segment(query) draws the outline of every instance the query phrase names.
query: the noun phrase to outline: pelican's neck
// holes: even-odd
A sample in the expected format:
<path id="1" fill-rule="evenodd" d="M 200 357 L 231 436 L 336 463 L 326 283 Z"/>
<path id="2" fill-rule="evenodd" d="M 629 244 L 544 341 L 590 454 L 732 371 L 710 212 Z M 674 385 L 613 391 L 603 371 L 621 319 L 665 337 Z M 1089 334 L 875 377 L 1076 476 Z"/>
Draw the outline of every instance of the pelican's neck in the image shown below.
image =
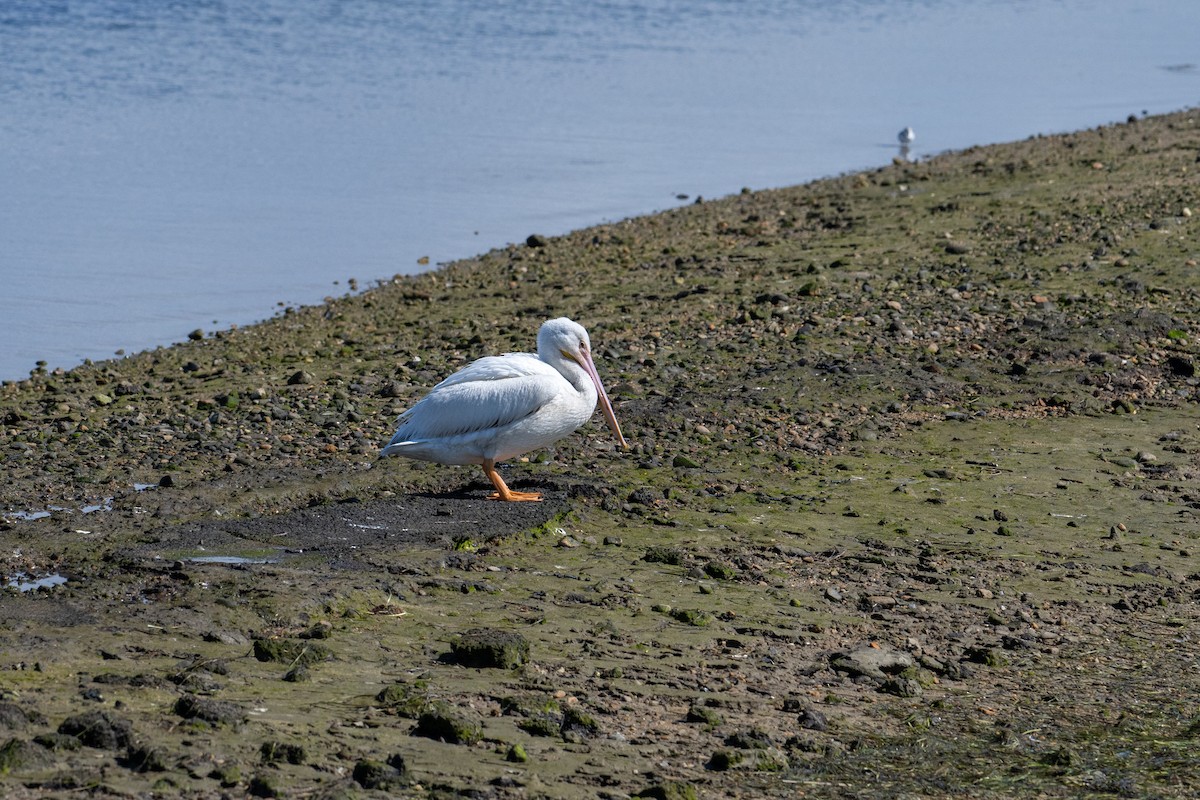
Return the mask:
<path id="1" fill-rule="evenodd" d="M 582 366 L 572 359 L 555 351 L 552 358 L 546 362 L 553 366 L 583 397 L 591 396 L 594 404 L 596 396 L 596 390 L 591 379 Z"/>

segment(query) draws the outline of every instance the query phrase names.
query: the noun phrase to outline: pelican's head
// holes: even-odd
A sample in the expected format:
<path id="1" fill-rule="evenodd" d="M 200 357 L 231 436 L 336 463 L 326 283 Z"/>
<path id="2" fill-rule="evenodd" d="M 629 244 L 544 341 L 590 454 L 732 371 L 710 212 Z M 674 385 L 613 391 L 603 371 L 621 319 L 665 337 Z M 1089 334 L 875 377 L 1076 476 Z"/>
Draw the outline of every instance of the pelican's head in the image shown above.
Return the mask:
<path id="1" fill-rule="evenodd" d="M 590 338 L 586 330 L 579 324 L 565 317 L 561 317 L 544 322 L 538 333 L 538 353 L 540 358 L 548 363 L 554 364 L 561 359 L 565 359 L 580 366 L 594 384 L 601 407 L 607 421 L 622 447 L 629 447 L 624 438 L 601 380 L 595 367 L 591 353 Z"/>

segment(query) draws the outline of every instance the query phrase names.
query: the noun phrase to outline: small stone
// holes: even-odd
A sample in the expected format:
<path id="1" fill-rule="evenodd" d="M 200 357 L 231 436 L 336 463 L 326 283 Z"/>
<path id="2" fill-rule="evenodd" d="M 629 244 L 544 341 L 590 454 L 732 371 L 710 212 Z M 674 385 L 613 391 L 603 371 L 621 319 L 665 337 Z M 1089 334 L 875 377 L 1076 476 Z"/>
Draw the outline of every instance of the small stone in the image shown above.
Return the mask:
<path id="1" fill-rule="evenodd" d="M 865 644 L 849 651 L 834 653 L 831 659 L 831 665 L 835 670 L 849 673 L 853 675 L 862 675 L 884 681 L 889 675 L 896 674 L 914 665 L 913 659 L 905 653 L 880 645 Z"/>
<path id="2" fill-rule="evenodd" d="M 79 750 L 83 745 L 77 737 L 57 732 L 38 734 L 33 740 L 42 747 L 54 753 Z M 3 774 L 3 769 L 0 769 L 0 774 Z"/>
<path id="3" fill-rule="evenodd" d="M 254 642 L 253 652 L 256 659 L 261 662 L 274 662 L 287 664 L 293 666 L 300 664 L 311 664 L 326 660 L 332 655 L 328 647 L 309 641 L 279 640 L 260 640 Z"/>
<path id="4" fill-rule="evenodd" d="M 530 649 L 528 640 L 519 633 L 487 628 L 476 628 L 464 632 L 451 645 L 451 651 L 456 661 L 464 666 L 486 668 L 512 669 L 523 665 L 528 659 Z"/>
<path id="5" fill-rule="evenodd" d="M 697 800 L 697 791 L 692 784 L 681 781 L 665 781 L 659 784 L 646 788 L 634 796 L 654 800 Z"/>
<path id="6" fill-rule="evenodd" d="M 827 719 L 823 713 L 811 708 L 806 708 L 800 714 L 797 721 L 802 728 L 817 731 L 825 731 L 828 727 Z"/>
<path id="7" fill-rule="evenodd" d="M 167 753 L 163 752 L 162 748 L 149 745 L 140 745 L 130 748 L 121 761 L 121 765 L 136 772 L 167 772 Z"/>
<path id="8" fill-rule="evenodd" d="M 883 691 L 901 697 L 910 698 L 919 696 L 924 692 L 918 680 L 900 675 L 888 677 L 884 682 L 880 688 Z"/>
<path id="9" fill-rule="evenodd" d="M 686 716 L 686 722 L 693 723 L 701 723 L 710 729 L 720 726 L 723 722 L 722 716 L 715 710 L 699 704 L 694 704 L 689 709 Z"/>
<path id="10" fill-rule="evenodd" d="M 186 719 L 200 720 L 214 725 L 227 724 L 233 726 L 237 726 L 246 721 L 248 714 L 240 705 L 227 701 L 220 701 L 193 695 L 183 695 L 176 702 L 174 706 L 175 713 Z"/>
<path id="11" fill-rule="evenodd" d="M 990 667 L 998 667 L 1003 666 L 1007 663 L 1007 659 L 999 649 L 980 646 L 973 646 L 966 648 L 964 654 L 969 662 L 983 664 Z"/>
<path id="12" fill-rule="evenodd" d="M 411 718 L 417 718 L 430 707 L 431 703 L 423 683 L 418 682 L 414 684 L 399 683 L 385 688 L 375 695 L 375 699 L 380 706 L 388 709 L 401 716 Z"/>
<path id="13" fill-rule="evenodd" d="M 294 373 L 288 378 L 287 383 L 289 385 L 307 385 L 315 382 L 315 376 L 308 372 L 303 370 L 301 370 Z"/>
<path id="14" fill-rule="evenodd" d="M 714 561 L 709 561 L 703 568 L 703 572 L 710 577 L 721 580 L 734 580 L 737 576 L 737 570 L 732 566 L 725 563 Z"/>
<path id="15" fill-rule="evenodd" d="M 595 719 L 577 706 L 568 706 L 564 712 L 560 732 L 565 740 L 576 742 L 595 737 L 599 734 L 599 725 Z"/>
<path id="16" fill-rule="evenodd" d="M 194 341 L 198 341 L 204 339 L 204 330 L 197 328 L 188 333 L 188 339 Z"/>
<path id="17" fill-rule="evenodd" d="M 230 645 L 245 645 L 249 643 L 249 639 L 243 634 L 237 631 L 225 630 L 213 630 L 204 633 L 203 638 L 205 642 L 212 642 Z"/>
<path id="18" fill-rule="evenodd" d="M 467 719 L 444 703 L 438 703 L 420 715 L 417 725 L 412 732 L 412 736 L 419 736 L 453 744 L 473 745 L 482 738 L 482 727 L 477 723 Z"/>
<path id="19" fill-rule="evenodd" d="M 322 620 L 317 622 L 305 631 L 299 634 L 299 639 L 328 639 L 332 634 L 332 624 L 327 621 Z"/>
<path id="20" fill-rule="evenodd" d="M 208 777 L 217 781 L 222 788 L 232 788 L 241 782 L 242 776 L 240 769 L 237 765 L 231 764 L 225 764 L 215 768 L 209 773 Z"/>
<path id="21" fill-rule="evenodd" d="M 99 749 L 114 750 L 128 748 L 132 743 L 132 725 L 128 720 L 102 711 L 94 711 L 70 717 L 63 721 L 58 728 L 58 733 L 76 737 L 83 745 Z"/>
<path id="22" fill-rule="evenodd" d="M 648 548 L 643 556 L 643 560 L 649 563 L 662 563 L 674 566 L 678 566 L 684 563 L 686 556 L 686 552 L 677 547 L 661 546 L 656 545 Z"/>
<path id="23" fill-rule="evenodd" d="M 519 743 L 512 744 L 506 754 L 506 761 L 513 763 L 525 763 L 529 761 L 529 757 L 523 745 Z"/>
<path id="24" fill-rule="evenodd" d="M 305 664 L 297 664 L 292 667 L 284 674 L 283 679 L 286 682 L 304 682 L 311 679 L 311 674 L 308 668 Z"/>
<path id="25" fill-rule="evenodd" d="M 52 759 L 45 747 L 19 738 L 10 738 L 0 746 L 0 776 L 6 776 L 13 772 L 41 768 L 51 765 Z"/>
<path id="26" fill-rule="evenodd" d="M 41 715 L 33 711 L 28 711 L 14 703 L 0 701 L 0 729 L 13 730 L 23 729 L 30 723 L 39 719 Z"/>
<path id="27" fill-rule="evenodd" d="M 696 627 L 705 627 L 712 623 L 714 617 L 702 611 L 693 609 L 675 609 L 669 612 L 671 617 L 680 622 Z"/>
<path id="28" fill-rule="evenodd" d="M 842 593 L 834 587 L 827 587 L 824 591 L 824 596 L 828 599 L 834 602 L 842 602 L 843 597 Z"/>
<path id="29" fill-rule="evenodd" d="M 716 750 L 711 756 L 706 765 L 708 769 L 715 771 L 726 771 L 732 769 L 743 761 L 745 757 L 739 750 Z"/>
<path id="30" fill-rule="evenodd" d="M 274 798 L 280 796 L 280 791 L 279 781 L 276 776 L 269 774 L 259 774 L 252 777 L 247 786 L 247 791 L 251 796 L 258 797 Z"/>
<path id="31" fill-rule="evenodd" d="M 1167 360 L 1168 367 L 1172 375 L 1179 377 L 1190 378 L 1196 376 L 1196 367 L 1193 359 L 1178 355 L 1170 355 Z"/>
<path id="32" fill-rule="evenodd" d="M 659 503 L 663 498 L 662 492 L 643 487 L 634 491 L 628 496 L 627 501 L 632 504 L 638 505 L 653 506 Z"/>
<path id="33" fill-rule="evenodd" d="M 518 723 L 519 728 L 532 736 L 547 737 L 558 736 L 562 729 L 562 720 L 557 715 L 537 714 Z"/>
<path id="34" fill-rule="evenodd" d="M 271 741 L 267 741 L 260 746 L 260 753 L 263 763 L 271 764 L 284 762 L 295 765 L 303 765 L 307 759 L 306 751 L 302 745 L 293 744 Z"/>

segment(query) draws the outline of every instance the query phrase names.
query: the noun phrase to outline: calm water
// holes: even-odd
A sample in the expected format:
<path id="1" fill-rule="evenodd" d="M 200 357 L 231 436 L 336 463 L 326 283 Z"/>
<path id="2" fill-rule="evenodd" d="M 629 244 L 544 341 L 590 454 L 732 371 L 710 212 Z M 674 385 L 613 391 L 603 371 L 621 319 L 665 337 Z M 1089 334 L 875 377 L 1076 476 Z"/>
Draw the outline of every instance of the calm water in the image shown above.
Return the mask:
<path id="1" fill-rule="evenodd" d="M 1200 104 L 1200 4 L 1192 0 L 1128 3 L 1077 0 L 785 2 L 536 2 L 325 0 L 148 3 L 131 0 L 6 0 L 0 4 L 0 379 L 23 378 L 40 358 L 54 368 L 178 341 L 197 326 L 206 330 L 268 318 L 283 304 L 311 303 L 346 291 L 351 276 L 362 284 L 475 253 L 538 233 L 551 234 L 676 205 L 676 194 L 720 196 L 749 188 L 780 186 L 886 162 L 896 154 L 896 131 L 909 124 L 918 132 L 913 155 L 1090 126 Z"/>

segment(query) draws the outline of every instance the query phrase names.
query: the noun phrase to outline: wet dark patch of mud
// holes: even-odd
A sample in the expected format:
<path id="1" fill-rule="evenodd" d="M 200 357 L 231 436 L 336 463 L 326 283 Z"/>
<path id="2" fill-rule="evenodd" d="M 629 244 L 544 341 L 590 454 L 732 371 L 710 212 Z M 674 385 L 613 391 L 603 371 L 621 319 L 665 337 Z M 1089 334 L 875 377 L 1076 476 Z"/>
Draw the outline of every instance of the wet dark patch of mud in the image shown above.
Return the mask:
<path id="1" fill-rule="evenodd" d="M 568 508 L 563 499 L 548 497 L 541 502 L 501 503 L 484 498 L 485 493 L 460 491 L 442 494 L 408 494 L 394 499 L 363 501 L 355 499 L 251 519 L 203 520 L 157 529 L 154 542 L 142 542 L 129 553 L 171 559 L 210 560 L 224 556 L 252 561 L 263 559 L 278 561 L 298 555 L 320 558 L 333 567 L 352 567 L 361 556 L 384 551 L 418 547 L 473 549 L 490 541 L 541 527 Z"/>

